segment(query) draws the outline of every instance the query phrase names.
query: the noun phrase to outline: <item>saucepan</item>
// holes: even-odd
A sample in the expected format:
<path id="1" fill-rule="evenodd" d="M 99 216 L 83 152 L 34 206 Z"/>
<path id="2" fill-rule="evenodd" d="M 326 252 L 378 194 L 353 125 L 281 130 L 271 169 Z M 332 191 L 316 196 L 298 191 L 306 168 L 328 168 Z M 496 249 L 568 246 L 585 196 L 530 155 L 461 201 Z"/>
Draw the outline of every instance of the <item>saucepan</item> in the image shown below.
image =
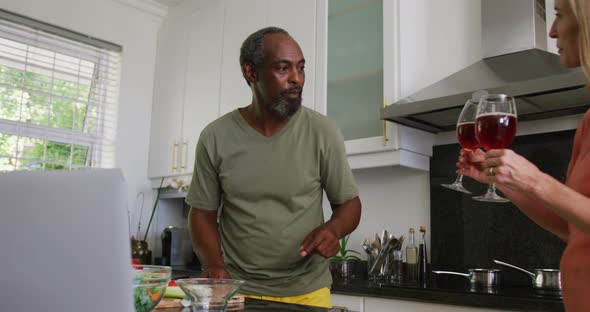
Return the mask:
<path id="1" fill-rule="evenodd" d="M 492 287 L 496 287 L 500 284 L 501 276 L 501 270 L 497 269 L 468 269 L 469 273 L 463 273 L 448 271 L 432 271 L 433 273 L 438 274 L 446 274 L 462 276 L 469 279 L 471 286 L 480 287 L 484 287 L 488 288 Z"/>
<path id="2" fill-rule="evenodd" d="M 532 278 L 532 283 L 533 287 L 536 291 L 554 293 L 561 293 L 561 280 L 560 271 L 556 269 L 534 269 L 534 273 L 521 268 L 514 265 L 510 264 L 497 260 L 492 260 L 497 264 L 520 271 L 528 275 Z"/>

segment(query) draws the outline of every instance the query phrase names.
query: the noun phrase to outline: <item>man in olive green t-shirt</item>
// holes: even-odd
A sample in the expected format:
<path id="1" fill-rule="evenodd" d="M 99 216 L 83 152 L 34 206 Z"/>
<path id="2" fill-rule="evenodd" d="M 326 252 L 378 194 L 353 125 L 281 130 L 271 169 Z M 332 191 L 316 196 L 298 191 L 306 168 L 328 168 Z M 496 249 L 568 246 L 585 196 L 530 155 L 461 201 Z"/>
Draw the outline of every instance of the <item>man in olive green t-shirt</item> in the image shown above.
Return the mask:
<path id="1" fill-rule="evenodd" d="M 299 46 L 289 34 L 280 28 L 268 27 L 253 33 L 243 43 L 240 56 L 242 73 L 252 91 L 251 104 L 226 114 L 210 124 L 202 131 L 197 146 L 194 173 L 186 201 L 192 207 L 189 219 L 193 243 L 205 270 L 202 276 L 220 278 L 234 278 L 247 280 L 240 293 L 274 299 L 297 297 L 330 287 L 331 281 L 327 260 L 339 251 L 339 239 L 353 231 L 360 221 L 361 206 L 356 185 L 347 161 L 342 137 L 335 124 L 320 114 L 301 106 L 301 94 L 305 79 L 303 55 Z M 322 206 L 323 190 L 334 211 L 329 221 L 324 222 Z M 304 299 L 298 303 L 329 307 L 329 290 L 328 297 L 318 301 Z M 219 226 L 216 220 L 219 212 Z"/>

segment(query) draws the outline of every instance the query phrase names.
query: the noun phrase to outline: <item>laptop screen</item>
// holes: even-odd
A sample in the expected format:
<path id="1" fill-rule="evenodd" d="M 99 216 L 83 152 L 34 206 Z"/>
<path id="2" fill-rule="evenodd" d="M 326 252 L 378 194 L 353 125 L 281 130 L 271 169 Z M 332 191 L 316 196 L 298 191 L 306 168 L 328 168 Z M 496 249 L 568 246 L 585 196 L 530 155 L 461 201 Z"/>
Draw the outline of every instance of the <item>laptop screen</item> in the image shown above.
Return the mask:
<path id="1" fill-rule="evenodd" d="M 0 173 L 0 311 L 133 311 L 133 293 L 131 280 L 129 234 L 126 207 L 127 197 L 126 184 L 119 169 L 34 172 Z"/>

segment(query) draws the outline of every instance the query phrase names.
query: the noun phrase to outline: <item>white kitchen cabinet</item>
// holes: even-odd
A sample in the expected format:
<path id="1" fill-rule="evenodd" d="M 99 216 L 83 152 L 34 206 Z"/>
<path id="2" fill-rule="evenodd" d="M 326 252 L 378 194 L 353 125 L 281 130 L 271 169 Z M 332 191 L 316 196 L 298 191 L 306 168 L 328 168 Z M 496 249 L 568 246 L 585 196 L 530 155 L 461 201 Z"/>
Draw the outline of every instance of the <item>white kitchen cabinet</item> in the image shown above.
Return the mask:
<path id="1" fill-rule="evenodd" d="M 381 103 L 374 98 L 379 77 L 372 77 L 376 63 L 366 57 L 356 57 L 359 63 L 366 63 L 367 72 L 348 75 L 351 79 L 356 80 L 355 88 L 360 88 L 360 92 L 372 93 L 372 97 L 366 97 L 367 101 L 356 100 L 356 109 L 363 108 L 364 112 L 347 115 L 349 125 L 354 123 L 356 117 L 360 124 L 366 123 L 371 129 L 357 129 L 345 142 L 351 168 L 381 167 L 394 165 L 424 170 L 429 170 L 429 158 L 432 154 L 434 135 L 423 131 L 416 130 L 390 122 L 374 121 L 380 119 L 380 113 L 373 117 L 369 115 L 384 103 L 389 105 L 481 59 L 481 0 L 443 0 L 434 2 L 425 0 L 404 1 L 398 0 L 381 1 L 350 1 L 357 9 L 345 11 L 341 14 L 336 14 L 332 19 L 343 19 L 346 14 L 356 14 L 358 18 L 362 18 L 362 11 L 378 4 L 382 6 L 382 84 Z M 351 48 L 365 41 L 369 53 L 376 44 L 370 44 L 371 38 L 357 34 L 347 39 Z M 331 102 L 329 93 L 327 105 L 339 105 L 339 100 Z M 331 107 L 327 107 L 326 112 L 330 115 Z M 355 58 L 350 58 L 349 63 L 354 62 Z M 328 26 L 328 38 L 330 35 L 330 27 Z M 341 1 L 331 0 L 342 5 Z M 331 21 L 330 25 L 339 23 Z M 379 126 L 383 132 L 378 131 Z"/>
<path id="2" fill-rule="evenodd" d="M 159 39 L 154 93 L 148 174 L 149 178 L 155 178 L 180 175 L 190 175 L 193 170 L 195 148 L 200 133 L 205 126 L 219 116 L 219 105 L 220 73 L 223 23 L 223 6 L 221 2 L 211 2 L 186 15 L 180 15 L 166 20 L 159 34 Z"/>
<path id="3" fill-rule="evenodd" d="M 331 294 L 332 305 L 335 307 L 347 308 L 349 311 L 360 312 L 405 312 L 409 311 L 416 312 L 493 312 L 508 311 L 506 310 L 502 310 L 486 308 L 467 307 L 461 306 L 443 304 L 419 302 L 407 300 L 378 298 L 374 297 L 360 296 L 337 294 Z"/>
<path id="4" fill-rule="evenodd" d="M 328 9 L 324 12 L 318 11 L 318 19 L 324 18 L 328 21 L 325 39 L 327 43 L 325 48 L 318 43 L 318 58 L 323 58 L 328 64 L 327 68 L 318 67 L 319 76 L 326 80 L 327 96 L 319 111 L 334 119 L 342 132 L 350 165 L 354 169 L 389 166 L 401 166 L 423 170 L 429 170 L 429 158 L 432 154 L 434 135 L 380 120 L 380 110 L 388 100 L 386 95 L 391 92 L 399 95 L 401 80 L 399 62 L 399 2 L 395 0 L 391 1 L 346 1 L 330 0 Z M 324 38 L 320 32 L 317 38 Z M 322 75 L 322 71 L 326 69 L 327 73 Z"/>
<path id="5" fill-rule="evenodd" d="M 390 299 L 386 299 L 369 297 L 364 297 L 364 311 L 371 312 L 405 312 L 409 311 L 416 312 L 494 312 L 507 311 L 503 310 L 482 308 L 468 307 L 430 303 L 426 303 L 411 301 Z"/>
<path id="6" fill-rule="evenodd" d="M 240 47 L 248 35 L 264 27 L 271 26 L 281 27 L 287 31 L 299 44 L 306 60 L 306 72 L 312 73 L 315 61 L 316 1 L 312 0 L 300 1 L 278 0 L 226 0 L 221 73 L 222 81 L 221 85 L 220 110 L 222 115 L 237 108 L 246 106 L 251 103 L 251 91 L 242 75 L 239 60 Z M 303 105 L 315 109 L 314 100 L 315 79 L 313 75 L 306 75 L 306 80 L 303 92 Z"/>
<path id="7" fill-rule="evenodd" d="M 365 311 L 364 308 L 364 297 L 362 296 L 345 295 L 339 294 L 331 294 L 331 299 L 333 307 L 338 308 L 343 308 L 349 311 L 354 312 L 361 312 Z"/>
<path id="8" fill-rule="evenodd" d="M 223 25 L 219 21 L 224 17 L 224 8 L 221 2 L 213 2 L 211 5 L 196 11 L 190 18 L 190 27 L 188 33 L 188 53 L 184 108 L 182 114 L 183 118 L 182 129 L 182 141 L 185 147 L 181 149 L 180 174 L 191 174 L 193 170 L 196 145 L 201 131 L 211 122 L 219 116 L 219 104 L 221 77 L 221 55 L 223 32 Z"/>
<path id="9" fill-rule="evenodd" d="M 384 2 L 384 15 L 392 18 L 383 18 L 387 23 L 384 28 L 384 49 L 391 52 L 384 54 L 384 93 L 387 104 L 391 104 L 400 99 L 410 95 L 478 61 L 482 58 L 481 0 L 443 0 L 439 1 L 419 0 L 407 1 L 393 0 Z"/>
<path id="10" fill-rule="evenodd" d="M 149 178 L 191 174 L 196 140 L 204 126 L 219 116 L 250 103 L 251 93 L 241 73 L 239 62 L 239 48 L 247 35 L 265 26 L 277 26 L 285 28 L 299 42 L 307 62 L 306 84 L 303 95 L 303 104 L 336 119 L 345 136 L 346 149 L 352 169 L 388 166 L 401 166 L 428 171 L 434 135 L 380 120 L 380 109 L 384 103 L 390 104 L 433 83 L 481 58 L 481 16 L 479 0 L 403 1 L 398 0 L 378 1 L 371 0 L 341 1 L 308 0 L 295 2 L 286 0 L 194 0 L 172 8 L 161 30 L 159 41 L 153 104 L 149 167 Z M 329 45 L 340 46 L 341 58 L 334 56 L 328 72 Z M 382 34 L 369 28 L 380 22 L 373 16 L 382 10 Z M 330 36 L 329 23 L 341 27 L 340 35 Z M 329 18 L 329 6 L 335 2 L 342 8 Z"/>
<path id="11" fill-rule="evenodd" d="M 243 107 L 250 104 L 252 95 L 248 85 L 242 75 L 239 62 L 240 48 L 243 42 L 249 34 L 265 26 L 265 18 L 268 9 L 266 0 L 250 0 L 246 1 L 226 0 L 223 42 L 221 70 L 221 88 L 219 105 L 221 115 L 225 114 L 239 107 Z"/>
<path id="12" fill-rule="evenodd" d="M 181 135 L 182 113 L 184 96 L 185 70 L 188 51 L 187 42 L 187 27 L 183 20 L 167 20 L 160 30 L 158 42 L 155 79 L 154 84 L 150 141 L 148 171 L 148 177 L 153 178 L 167 176 L 177 172 Z"/>
<path id="13" fill-rule="evenodd" d="M 378 116 L 383 105 L 383 5 L 382 1 L 348 1 L 330 0 L 328 8 L 328 50 L 327 54 L 328 72 L 326 114 L 337 123 L 346 141 L 383 135 L 383 123 Z"/>

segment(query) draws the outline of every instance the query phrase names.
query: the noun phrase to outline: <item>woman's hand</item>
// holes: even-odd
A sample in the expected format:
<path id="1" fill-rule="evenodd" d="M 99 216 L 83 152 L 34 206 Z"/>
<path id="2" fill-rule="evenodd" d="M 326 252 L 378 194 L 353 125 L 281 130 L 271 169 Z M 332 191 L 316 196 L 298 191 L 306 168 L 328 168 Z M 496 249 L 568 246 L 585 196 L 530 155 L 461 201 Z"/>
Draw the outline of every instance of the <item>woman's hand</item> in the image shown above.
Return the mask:
<path id="1" fill-rule="evenodd" d="M 481 183 L 488 183 L 487 175 L 482 169 L 482 165 L 485 160 L 485 155 L 483 151 L 479 149 L 471 150 L 461 149 L 460 153 L 459 160 L 455 165 L 459 168 L 456 172 L 472 178 Z"/>
<path id="2" fill-rule="evenodd" d="M 485 155 L 485 160 L 483 163 L 483 173 L 486 174 L 489 181 L 495 183 L 500 187 L 506 187 L 512 190 L 527 193 L 533 192 L 537 184 L 541 179 L 541 171 L 533 164 L 523 157 L 511 150 L 507 149 L 498 149 L 488 151 Z"/>

